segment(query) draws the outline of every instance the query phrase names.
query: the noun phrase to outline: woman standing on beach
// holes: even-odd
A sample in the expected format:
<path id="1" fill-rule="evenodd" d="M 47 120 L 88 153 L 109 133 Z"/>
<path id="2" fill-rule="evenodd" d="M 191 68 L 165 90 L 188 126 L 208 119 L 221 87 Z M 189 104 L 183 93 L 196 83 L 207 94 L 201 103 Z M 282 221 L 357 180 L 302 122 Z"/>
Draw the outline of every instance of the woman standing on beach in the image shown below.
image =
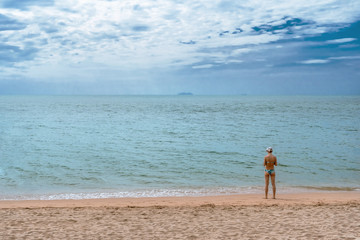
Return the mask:
<path id="1" fill-rule="evenodd" d="M 274 166 L 277 166 L 277 157 L 272 154 L 273 150 L 271 147 L 269 147 L 265 150 L 269 153 L 264 158 L 264 162 L 263 164 L 265 168 L 265 197 L 267 200 L 268 196 L 268 191 L 269 179 L 271 176 L 271 181 L 273 193 L 273 199 L 275 199 L 276 190 L 275 179 L 275 171 Z"/>

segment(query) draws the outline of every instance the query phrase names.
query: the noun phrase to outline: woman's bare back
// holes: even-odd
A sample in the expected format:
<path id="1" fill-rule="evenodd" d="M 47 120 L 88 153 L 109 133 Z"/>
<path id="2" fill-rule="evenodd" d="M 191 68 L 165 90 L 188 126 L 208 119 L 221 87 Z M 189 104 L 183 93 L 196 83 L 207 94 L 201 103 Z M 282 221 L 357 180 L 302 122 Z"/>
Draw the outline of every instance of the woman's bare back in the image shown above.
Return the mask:
<path id="1" fill-rule="evenodd" d="M 264 165 L 266 169 L 271 170 L 269 169 L 274 169 L 274 166 L 277 166 L 277 160 L 276 156 L 272 155 L 273 154 L 268 154 L 268 155 L 264 157 Z"/>

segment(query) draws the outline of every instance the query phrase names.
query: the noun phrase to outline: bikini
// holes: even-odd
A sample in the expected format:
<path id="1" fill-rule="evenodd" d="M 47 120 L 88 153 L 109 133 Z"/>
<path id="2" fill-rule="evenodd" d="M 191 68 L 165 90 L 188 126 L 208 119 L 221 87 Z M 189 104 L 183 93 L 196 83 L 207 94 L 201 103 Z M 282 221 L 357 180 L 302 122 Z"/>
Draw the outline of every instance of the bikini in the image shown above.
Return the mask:
<path id="1" fill-rule="evenodd" d="M 268 172 L 270 176 L 271 175 L 273 175 L 271 174 L 275 172 L 275 169 L 269 169 L 271 170 L 265 169 L 265 172 Z M 265 163 L 270 163 L 268 161 Z"/>
<path id="2" fill-rule="evenodd" d="M 265 171 L 269 173 L 269 175 L 272 175 L 273 171 L 274 172 L 276 171 L 274 169 L 270 169 L 270 170 L 265 169 Z"/>

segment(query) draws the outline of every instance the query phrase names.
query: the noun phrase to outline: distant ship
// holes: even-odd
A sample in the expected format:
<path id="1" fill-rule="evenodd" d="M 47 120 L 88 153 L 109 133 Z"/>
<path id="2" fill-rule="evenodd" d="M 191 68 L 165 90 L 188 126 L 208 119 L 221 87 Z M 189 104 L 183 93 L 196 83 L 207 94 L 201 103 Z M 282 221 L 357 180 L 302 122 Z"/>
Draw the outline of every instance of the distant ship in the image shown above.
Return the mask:
<path id="1" fill-rule="evenodd" d="M 195 95 L 193 93 L 189 92 L 180 92 L 182 93 L 178 93 L 178 95 L 186 96 L 190 96 Z"/>

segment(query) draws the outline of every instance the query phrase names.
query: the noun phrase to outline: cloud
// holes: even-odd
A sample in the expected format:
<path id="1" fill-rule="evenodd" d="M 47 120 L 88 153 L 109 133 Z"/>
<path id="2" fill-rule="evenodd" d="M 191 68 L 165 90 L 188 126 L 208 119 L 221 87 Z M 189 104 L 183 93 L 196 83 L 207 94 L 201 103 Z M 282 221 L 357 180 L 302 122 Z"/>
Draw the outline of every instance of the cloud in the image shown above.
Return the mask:
<path id="1" fill-rule="evenodd" d="M 308 21 L 308 22 L 302 19 L 298 18 L 292 18 L 287 16 L 282 18 L 278 21 L 271 21 L 266 24 L 265 24 L 258 26 L 253 27 L 253 30 L 258 33 L 269 32 L 276 34 L 276 33 L 280 33 L 291 34 L 298 30 L 303 26 L 314 24 L 314 22 Z"/>
<path id="2" fill-rule="evenodd" d="M 355 60 L 360 59 L 360 55 L 358 56 L 347 56 L 333 57 L 327 58 L 330 60 Z"/>
<path id="3" fill-rule="evenodd" d="M 149 26 L 143 25 L 136 25 L 132 27 L 132 30 L 136 32 L 148 31 L 149 30 Z"/>
<path id="4" fill-rule="evenodd" d="M 215 65 L 211 64 L 202 64 L 204 65 L 200 65 L 192 66 L 193 69 L 204 69 L 211 68 Z"/>
<path id="5" fill-rule="evenodd" d="M 4 44 L 0 44 L 0 63 L 11 64 L 19 62 L 21 62 L 34 59 L 34 58 L 36 54 L 39 50 L 30 46 L 28 46 L 24 48 L 23 49 L 17 46 L 15 46 Z"/>
<path id="6" fill-rule="evenodd" d="M 49 6 L 53 4 L 54 0 L 2 0 L 0 4 L 0 7 L 9 8 L 25 9 L 26 8 L 30 6 L 35 6 L 33 5 L 42 6 Z"/>
<path id="7" fill-rule="evenodd" d="M 188 41 L 180 41 L 180 43 L 188 45 L 196 44 L 196 42 L 192 40 Z"/>
<path id="8" fill-rule="evenodd" d="M 327 43 L 332 44 L 339 44 L 352 42 L 358 40 L 355 38 L 342 38 L 340 39 L 329 40 L 325 42 Z"/>
<path id="9" fill-rule="evenodd" d="M 325 59 L 312 59 L 308 60 L 302 61 L 299 63 L 306 64 L 324 64 L 329 62 L 329 60 Z"/>
<path id="10" fill-rule="evenodd" d="M 234 60 L 229 60 L 225 62 L 228 64 L 235 63 L 236 64 L 245 62 L 243 60 L 239 60 L 233 59 Z"/>
<path id="11" fill-rule="evenodd" d="M 29 0 L 19 1 L 3 0 L 0 5 L 0 53 L 0 74 L 16 72 L 31 79 L 46 81 L 81 78 L 87 81 L 93 72 L 101 72 L 100 77 L 112 79 L 119 78 L 123 75 L 145 73 L 154 69 L 168 71 L 187 73 L 199 69 L 214 71 L 233 68 L 237 71 L 241 68 L 255 69 L 259 67 L 268 66 L 265 70 L 282 66 L 323 64 L 335 61 L 337 57 L 350 56 L 351 54 L 343 53 L 337 44 L 349 44 L 346 52 L 358 48 L 358 38 L 350 33 L 341 36 L 340 31 L 358 20 L 360 1 L 352 0 L 345 5 L 341 0 L 303 1 L 291 1 L 279 0 L 275 2 L 251 0 L 243 1 L 222 0 L 218 1 L 132 0 L 93 1 L 51 0 Z M 324 53 L 329 44 L 333 49 L 333 55 Z M 326 35 L 334 31 L 339 35 Z M 318 40 L 313 38 L 321 35 Z"/>
<path id="12" fill-rule="evenodd" d="M 360 56 L 340 56 L 338 57 L 331 57 L 324 59 L 312 59 L 308 60 L 300 61 L 300 63 L 305 64 L 323 64 L 331 62 L 333 60 L 338 60 L 336 61 L 345 60 L 356 60 L 360 59 Z"/>
<path id="13" fill-rule="evenodd" d="M 18 30 L 22 30 L 22 29 L 26 28 L 26 24 L 18 21 L 9 17 L 6 16 L 2 14 L 0 14 L 0 31 Z"/>
<path id="14" fill-rule="evenodd" d="M 240 49 L 236 49 L 232 51 L 232 55 L 241 55 L 245 53 L 248 53 L 253 51 L 253 49 L 249 48 L 238 48 Z"/>

